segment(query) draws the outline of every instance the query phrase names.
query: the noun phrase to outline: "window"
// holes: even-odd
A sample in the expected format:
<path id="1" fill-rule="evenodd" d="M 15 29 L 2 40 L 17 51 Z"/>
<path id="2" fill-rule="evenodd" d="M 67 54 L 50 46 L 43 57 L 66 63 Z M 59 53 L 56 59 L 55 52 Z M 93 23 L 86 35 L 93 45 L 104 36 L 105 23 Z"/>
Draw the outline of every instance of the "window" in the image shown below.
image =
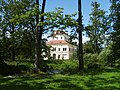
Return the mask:
<path id="1" fill-rule="evenodd" d="M 60 48 L 58 48 L 58 51 L 60 51 Z"/>
<path id="2" fill-rule="evenodd" d="M 53 51 L 56 51 L 56 48 L 53 48 Z"/>
<path id="3" fill-rule="evenodd" d="M 53 54 L 53 59 L 56 59 L 56 54 Z"/>
<path id="4" fill-rule="evenodd" d="M 67 51 L 67 48 L 63 48 L 63 51 Z"/>
<path id="5" fill-rule="evenodd" d="M 58 55 L 58 59 L 60 59 L 60 55 Z"/>
<path id="6" fill-rule="evenodd" d="M 69 47 L 69 52 L 71 50 Z"/>
<path id="7" fill-rule="evenodd" d="M 62 40 L 62 37 L 61 38 Z"/>

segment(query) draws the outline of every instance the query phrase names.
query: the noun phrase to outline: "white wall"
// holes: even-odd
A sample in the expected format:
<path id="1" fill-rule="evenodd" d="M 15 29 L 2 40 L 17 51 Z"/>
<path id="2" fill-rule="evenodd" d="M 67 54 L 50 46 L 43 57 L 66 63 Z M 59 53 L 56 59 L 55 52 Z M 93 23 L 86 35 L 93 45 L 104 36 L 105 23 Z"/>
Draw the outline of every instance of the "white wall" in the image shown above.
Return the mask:
<path id="1" fill-rule="evenodd" d="M 52 45 L 53 48 L 56 48 L 56 51 L 51 51 L 51 56 L 53 56 L 53 54 L 56 54 L 56 59 L 69 59 L 73 53 L 73 52 L 77 51 L 74 49 L 77 47 L 73 46 L 72 46 L 68 44 L 64 45 Z M 63 48 L 66 48 L 66 51 L 63 51 Z M 60 58 L 58 58 L 59 56 L 60 54 Z M 60 47 L 60 52 L 59 50 Z M 70 51 L 69 49 L 70 47 Z"/>
<path id="2" fill-rule="evenodd" d="M 52 45 L 53 48 L 56 48 L 56 51 L 51 51 L 51 56 L 53 56 L 53 54 L 56 54 L 56 59 L 58 59 L 59 54 L 60 56 L 59 60 L 60 59 L 69 59 L 69 46 L 67 45 Z M 63 48 L 66 48 L 66 51 L 63 51 Z M 60 47 L 60 52 L 59 50 Z"/>

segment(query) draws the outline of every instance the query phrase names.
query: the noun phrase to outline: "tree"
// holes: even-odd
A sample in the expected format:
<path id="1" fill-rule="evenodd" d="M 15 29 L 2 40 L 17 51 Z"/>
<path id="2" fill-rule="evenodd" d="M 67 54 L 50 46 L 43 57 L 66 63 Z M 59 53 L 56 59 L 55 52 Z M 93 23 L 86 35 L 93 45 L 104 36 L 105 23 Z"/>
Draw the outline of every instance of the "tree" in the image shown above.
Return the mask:
<path id="1" fill-rule="evenodd" d="M 120 0 L 110 0 L 112 5 L 111 4 L 110 10 L 111 14 L 110 15 L 110 19 L 112 24 L 112 28 L 113 28 L 111 33 L 112 45 L 112 54 L 111 52 L 112 56 L 112 63 L 114 64 L 120 57 Z"/>
<path id="2" fill-rule="evenodd" d="M 78 0 L 78 21 L 79 25 L 78 28 L 79 42 L 79 50 L 78 54 L 79 62 L 79 70 L 83 70 L 84 69 L 83 56 L 83 52 L 82 39 L 82 18 L 81 5 L 81 0 Z"/>
<path id="3" fill-rule="evenodd" d="M 41 41 L 42 41 L 42 34 L 43 34 L 43 26 L 41 26 L 40 27 L 38 25 L 39 24 L 39 21 L 42 23 L 44 22 L 44 16 L 42 15 L 41 18 L 39 18 L 39 13 L 36 14 L 36 32 L 35 32 L 36 35 L 35 36 L 37 37 L 35 38 L 35 58 L 36 58 L 35 64 L 34 65 L 35 65 L 35 72 L 38 72 L 42 65 L 41 65 L 42 64 L 42 56 L 41 55 L 42 54 L 42 48 L 41 47 L 42 45 Z M 44 10 L 45 10 L 45 3 L 46 3 L 46 0 L 43 0 L 43 3 L 42 4 L 41 14 L 44 14 Z M 36 0 L 36 4 L 39 11 L 39 0 Z M 40 20 L 39 20 L 40 19 Z"/>
<path id="4" fill-rule="evenodd" d="M 4 44 L 4 49 L 7 45 L 7 47 L 6 49 L 9 53 L 9 55 L 7 57 L 9 56 L 8 60 L 9 59 L 15 60 L 15 57 L 17 57 L 23 53 L 24 57 L 28 52 L 25 51 L 29 51 L 29 53 L 32 49 L 31 47 L 32 43 L 31 45 L 25 47 L 25 44 L 29 43 L 30 44 L 29 41 L 33 41 L 33 31 L 32 33 L 34 26 L 34 25 L 32 21 L 34 21 L 32 17 L 31 21 L 30 18 L 28 22 L 28 20 L 26 20 L 20 24 L 17 23 L 20 22 L 16 20 L 16 24 L 15 22 L 11 22 L 11 21 L 15 16 L 19 18 L 20 15 L 32 9 L 34 4 L 33 0 L 20 0 L 22 1 L 16 0 L 18 1 L 14 0 L 2 0 L 0 4 L 0 13 L 2 13 L 2 20 L 0 26 L 1 24 L 2 38 L 2 44 Z M 29 50 L 26 49 L 30 46 Z M 28 33 L 30 37 L 28 39 Z M 20 39 L 22 38 L 24 37 L 24 39 Z M 26 35 L 24 34 L 25 32 L 26 34 Z M 8 46 L 7 44 L 9 42 Z M 12 58 L 9 57 L 13 56 L 12 57 Z M 7 50 L 8 49 L 10 50 Z"/>
<path id="5" fill-rule="evenodd" d="M 106 38 L 106 34 L 110 26 L 108 25 L 110 24 L 107 14 L 106 16 L 106 11 L 102 10 L 98 7 L 100 7 L 100 4 L 95 1 L 93 2 L 91 3 L 93 4 L 91 4 L 93 8 L 92 7 L 92 11 L 90 15 L 90 23 L 86 28 L 86 32 L 88 36 L 90 39 L 91 45 L 94 44 L 92 45 L 96 47 L 92 48 L 94 49 L 94 53 L 99 53 L 101 50 L 103 44 L 104 46 Z"/>
<path id="6" fill-rule="evenodd" d="M 5 19 L 4 17 L 5 15 L 4 14 L 6 13 L 6 16 L 9 16 L 7 15 L 11 12 L 8 10 L 6 9 L 8 8 L 5 8 L 7 11 L 7 12 L 4 11 L 4 6 L 7 6 L 6 5 L 6 4 L 5 2 L 3 7 L 3 3 L 1 1 L 0 6 L 0 12 L 1 16 L 0 25 L 1 35 L 0 40 L 0 44 L 1 48 L 0 49 L 0 54 L 1 60 L 3 63 L 5 59 L 6 60 L 10 55 L 11 54 L 9 48 L 9 44 L 7 43 L 10 43 L 10 40 L 7 35 L 8 28 L 10 28 L 10 25 L 7 17 Z M 7 26 L 8 23 L 9 26 Z M 6 23 L 6 24 L 5 25 L 5 23 Z"/>

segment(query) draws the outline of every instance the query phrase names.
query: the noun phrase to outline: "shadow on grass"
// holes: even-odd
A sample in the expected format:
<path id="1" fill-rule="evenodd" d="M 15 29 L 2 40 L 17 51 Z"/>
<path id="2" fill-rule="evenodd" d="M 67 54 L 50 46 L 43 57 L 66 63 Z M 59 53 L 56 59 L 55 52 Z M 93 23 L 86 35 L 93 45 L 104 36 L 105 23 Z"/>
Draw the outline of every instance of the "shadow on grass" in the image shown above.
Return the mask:
<path id="1" fill-rule="evenodd" d="M 117 70 L 110 70 L 106 69 L 108 70 L 103 70 L 104 72 L 103 74 L 95 75 L 85 75 L 87 76 L 81 75 L 60 75 L 62 74 L 54 75 L 37 75 L 33 76 L 17 77 L 0 77 L 0 90 L 31 90 L 59 90 L 57 89 L 62 90 L 60 89 L 64 90 L 66 89 L 67 90 L 87 90 L 85 89 L 90 90 L 120 90 L 120 84 L 119 86 L 120 80 L 120 75 L 119 77 L 120 72 Z"/>
<path id="2" fill-rule="evenodd" d="M 75 75 L 75 73 L 78 73 L 78 70 L 76 68 L 72 68 L 72 66 L 68 68 L 67 65 L 65 69 L 64 68 L 64 73 L 61 75 L 58 74 L 58 76 L 50 75 L 44 75 L 26 76 L 20 76 L 22 77 L 16 76 L 4 77 L 0 77 L 0 90 L 34 90 L 58 90 L 56 89 L 62 90 L 60 89 L 65 90 L 84 90 L 86 89 L 91 90 L 120 90 L 120 84 L 119 86 L 120 80 L 120 76 L 117 74 L 120 74 L 120 69 L 112 68 L 100 68 L 88 69 L 83 72 L 79 72 L 79 74 Z M 2 74 L 6 75 L 10 75 L 17 74 L 21 73 L 22 70 L 26 70 L 26 67 L 22 66 L 8 66 L 0 68 L 4 73 Z M 64 74 L 68 74 L 66 75 L 62 75 Z"/>
<path id="3" fill-rule="evenodd" d="M 82 75 L 97 75 L 101 74 L 105 72 L 109 73 L 110 72 L 116 72 L 120 73 L 120 68 L 114 68 L 109 67 L 105 68 L 97 68 L 89 69 L 85 69 L 85 70 L 81 72 L 80 70 L 79 74 Z"/>
<path id="4" fill-rule="evenodd" d="M 5 63 L 4 63 L 0 65 L 0 75 L 7 76 L 8 75 L 12 75 L 19 74 L 23 71 L 27 72 L 25 71 L 29 70 L 29 67 L 24 65 L 9 65 Z"/>
<path id="5" fill-rule="evenodd" d="M 75 89 L 76 90 L 81 89 L 83 88 L 78 86 L 80 85 L 76 85 L 70 82 L 70 79 L 66 78 L 58 77 L 60 78 L 55 78 L 52 76 L 53 77 L 49 76 L 36 76 L 38 77 L 34 76 L 36 77 L 32 77 L 16 78 L 13 79 L 9 78 L 1 78 L 0 81 L 0 90 L 47 90 L 45 89 L 50 90 L 54 90 L 61 89 L 59 90 L 64 89 L 62 90 L 67 89 L 71 89 L 69 90 L 73 89 L 71 90 Z"/>
<path id="6" fill-rule="evenodd" d="M 120 77 L 115 77 L 103 78 L 97 77 L 94 77 L 90 78 L 86 83 L 85 81 L 87 88 L 88 86 L 90 90 L 120 90 Z"/>

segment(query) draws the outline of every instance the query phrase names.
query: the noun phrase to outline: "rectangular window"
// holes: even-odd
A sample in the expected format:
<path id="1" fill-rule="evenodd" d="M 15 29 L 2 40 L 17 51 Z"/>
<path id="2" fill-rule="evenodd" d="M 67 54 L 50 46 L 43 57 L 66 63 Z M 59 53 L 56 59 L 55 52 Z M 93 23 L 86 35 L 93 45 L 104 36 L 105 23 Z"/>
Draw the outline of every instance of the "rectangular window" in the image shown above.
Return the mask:
<path id="1" fill-rule="evenodd" d="M 58 59 L 60 59 L 60 55 L 58 55 Z"/>
<path id="2" fill-rule="evenodd" d="M 53 48 L 53 51 L 56 51 L 56 48 Z"/>
<path id="3" fill-rule="evenodd" d="M 60 51 L 60 48 L 58 48 L 58 51 Z"/>
<path id="4" fill-rule="evenodd" d="M 67 48 L 63 48 L 63 51 L 67 51 Z"/>

